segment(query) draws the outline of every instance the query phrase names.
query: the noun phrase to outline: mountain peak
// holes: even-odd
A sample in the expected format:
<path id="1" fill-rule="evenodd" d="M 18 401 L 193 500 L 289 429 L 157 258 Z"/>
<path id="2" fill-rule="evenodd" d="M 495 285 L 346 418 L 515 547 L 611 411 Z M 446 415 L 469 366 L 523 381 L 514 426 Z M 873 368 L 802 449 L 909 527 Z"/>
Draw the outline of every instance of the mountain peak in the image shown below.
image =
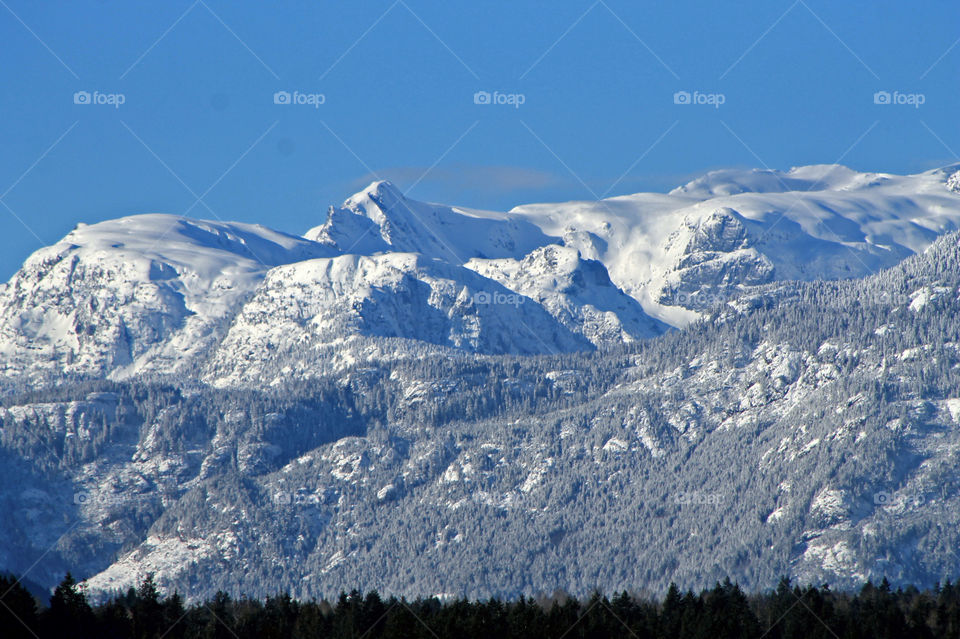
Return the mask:
<path id="1" fill-rule="evenodd" d="M 413 252 L 460 265 L 472 257 L 520 257 L 551 240 L 539 228 L 527 221 L 507 218 L 499 213 L 471 210 L 408 199 L 391 181 L 378 180 L 349 198 L 339 207 L 330 207 L 326 221 L 305 234 L 306 238 L 336 249 L 342 253 L 372 254 L 389 251 Z"/>
<path id="2" fill-rule="evenodd" d="M 401 190 L 391 182 L 386 180 L 375 180 L 363 189 L 350 197 L 344 202 L 343 207 L 354 210 L 357 205 L 361 206 L 371 201 L 381 208 L 389 208 L 405 198 Z"/>
<path id="3" fill-rule="evenodd" d="M 402 197 L 403 195 L 398 187 L 388 180 L 377 179 L 373 181 L 365 188 L 360 193 L 374 194 L 378 195 L 391 194 L 397 197 Z"/>
<path id="4" fill-rule="evenodd" d="M 324 223 L 309 230 L 303 237 L 333 247 L 342 252 L 355 252 L 365 254 L 380 252 L 397 248 L 391 238 L 393 228 L 396 223 L 394 209 L 401 208 L 410 211 L 410 207 L 401 191 L 390 182 L 385 180 L 376 180 L 360 191 L 347 198 L 340 207 L 330 206 L 327 217 Z M 405 206 L 397 207 L 402 201 Z"/>

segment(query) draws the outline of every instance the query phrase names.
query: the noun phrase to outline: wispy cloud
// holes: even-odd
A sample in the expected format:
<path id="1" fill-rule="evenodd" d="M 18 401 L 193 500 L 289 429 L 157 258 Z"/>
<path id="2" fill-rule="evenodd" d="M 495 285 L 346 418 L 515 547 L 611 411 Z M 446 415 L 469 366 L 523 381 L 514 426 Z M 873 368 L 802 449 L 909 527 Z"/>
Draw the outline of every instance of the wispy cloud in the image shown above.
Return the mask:
<path id="1" fill-rule="evenodd" d="M 357 189 L 362 188 L 379 177 L 393 182 L 402 189 L 419 180 L 418 187 L 423 190 L 434 189 L 446 191 L 468 191 L 481 190 L 491 193 L 504 194 L 553 188 L 564 185 L 566 181 L 551 173 L 529 168 L 506 166 L 471 166 L 436 167 L 423 178 L 426 167 L 410 166 L 388 168 L 378 171 L 377 175 L 367 174 L 350 183 L 350 187 Z"/>
<path id="2" fill-rule="evenodd" d="M 344 188 L 352 193 L 379 179 L 389 180 L 404 191 L 414 184 L 411 194 L 415 198 L 450 204 L 465 204 L 472 201 L 475 206 L 510 207 L 526 203 L 593 199 L 584 192 L 584 184 L 600 193 L 616 182 L 616 188 L 605 197 L 614 197 L 644 192 L 665 193 L 703 176 L 713 170 L 737 168 L 742 169 L 755 168 L 749 165 L 706 166 L 691 172 L 653 172 L 635 173 L 617 177 L 607 176 L 590 177 L 581 183 L 569 176 L 524 167 L 461 165 L 435 168 L 424 177 L 425 167 L 417 166 L 392 167 L 365 174 L 347 183 Z"/>

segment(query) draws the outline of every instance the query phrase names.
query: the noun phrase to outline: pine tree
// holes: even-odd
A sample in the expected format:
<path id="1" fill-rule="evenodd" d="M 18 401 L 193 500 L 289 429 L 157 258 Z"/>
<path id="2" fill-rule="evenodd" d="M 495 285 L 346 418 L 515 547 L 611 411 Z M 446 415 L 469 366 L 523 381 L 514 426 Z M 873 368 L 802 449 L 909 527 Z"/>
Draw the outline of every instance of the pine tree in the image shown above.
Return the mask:
<path id="1" fill-rule="evenodd" d="M 49 608 L 45 612 L 42 625 L 47 636 L 68 639 L 87 639 L 95 625 L 94 615 L 83 591 L 69 572 L 57 587 L 51 599 Z"/>
<path id="2" fill-rule="evenodd" d="M 678 639 L 680 636 L 683 614 L 683 604 L 680 592 L 675 582 L 671 582 L 663 602 L 660 617 L 660 636 L 664 639 Z"/>
<path id="3" fill-rule="evenodd" d="M 35 637 L 38 627 L 38 616 L 36 603 L 32 595 L 21 585 L 20 580 L 0 575 L 0 635 L 14 639 L 24 639 Z"/>
<path id="4" fill-rule="evenodd" d="M 148 573 L 135 592 L 135 598 L 131 607 L 133 626 L 134 639 L 154 639 L 164 633 L 167 629 L 164 625 L 163 605 L 160 600 L 160 594 L 155 585 L 152 573 Z"/>

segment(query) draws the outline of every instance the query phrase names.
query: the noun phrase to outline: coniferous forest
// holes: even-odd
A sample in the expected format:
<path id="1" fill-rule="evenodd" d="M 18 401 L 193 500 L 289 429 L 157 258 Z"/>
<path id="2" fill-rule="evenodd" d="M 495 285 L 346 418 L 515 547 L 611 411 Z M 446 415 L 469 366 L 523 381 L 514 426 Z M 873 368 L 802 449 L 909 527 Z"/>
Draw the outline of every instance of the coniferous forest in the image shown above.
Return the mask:
<path id="1" fill-rule="evenodd" d="M 827 585 L 799 587 L 783 577 L 775 590 L 749 595 L 728 579 L 698 593 L 681 591 L 673 583 L 662 598 L 624 591 L 611 597 L 598 594 L 579 600 L 557 591 L 551 595 L 506 601 L 494 599 L 480 601 L 382 598 L 375 592 L 342 594 L 334 601 L 298 601 L 285 594 L 260 600 L 217 593 L 212 599 L 187 605 L 179 594 L 161 595 L 150 574 L 137 587 L 99 603 L 91 602 L 75 579 L 68 573 L 47 602 L 41 602 L 13 577 L 0 577 L 0 636 L 5 638 L 80 639 L 161 639 L 232 638 L 236 639 L 377 638 L 573 638 L 630 637 L 641 639 L 843 639 L 960 638 L 960 586 L 947 583 L 925 591 L 912 587 L 893 589 L 885 578 L 879 585 L 868 582 L 856 593 L 833 591 Z"/>

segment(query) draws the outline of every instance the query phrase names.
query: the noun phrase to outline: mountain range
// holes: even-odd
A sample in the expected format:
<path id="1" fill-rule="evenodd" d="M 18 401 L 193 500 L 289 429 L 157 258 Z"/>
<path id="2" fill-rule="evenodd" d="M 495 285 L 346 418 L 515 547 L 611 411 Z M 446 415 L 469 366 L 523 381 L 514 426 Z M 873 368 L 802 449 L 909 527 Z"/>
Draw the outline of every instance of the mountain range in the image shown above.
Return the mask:
<path id="1" fill-rule="evenodd" d="M 840 166 L 809 166 L 788 170 L 720 170 L 664 194 L 637 194 L 598 201 L 527 205 L 502 213 L 417 202 L 386 181 L 372 183 L 299 237 L 255 225 L 148 214 L 79 226 L 59 243 L 35 252 L 0 291 L 1 503 L 5 511 L 0 566 L 50 586 L 70 567 L 97 593 L 123 587 L 152 571 L 162 587 L 202 598 L 219 588 L 259 595 L 286 589 L 301 597 L 366 587 L 389 593 L 485 596 L 549 591 L 704 585 L 728 575 L 747 585 L 770 586 L 782 574 L 844 586 L 883 574 L 898 582 L 929 583 L 960 573 L 957 454 L 960 448 L 960 166 L 908 176 L 857 172 Z"/>

